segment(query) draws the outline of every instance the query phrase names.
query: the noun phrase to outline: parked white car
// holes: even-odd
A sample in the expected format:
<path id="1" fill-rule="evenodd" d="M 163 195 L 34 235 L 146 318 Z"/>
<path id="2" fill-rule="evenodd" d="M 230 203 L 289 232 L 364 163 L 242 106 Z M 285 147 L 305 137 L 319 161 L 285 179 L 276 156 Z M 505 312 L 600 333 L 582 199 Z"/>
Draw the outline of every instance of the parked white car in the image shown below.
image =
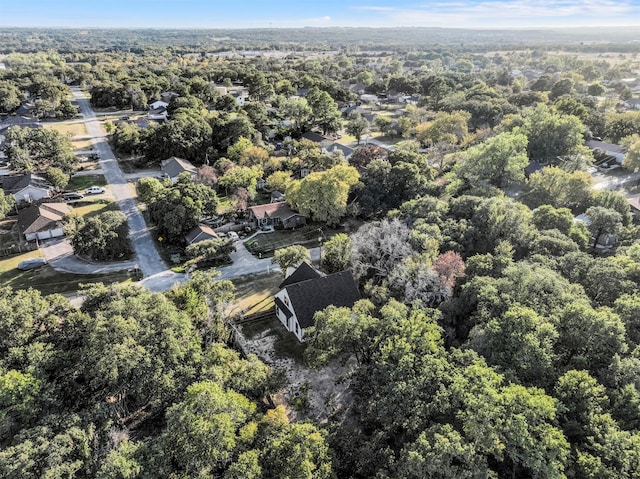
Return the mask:
<path id="1" fill-rule="evenodd" d="M 85 190 L 85 194 L 100 194 L 105 192 L 106 191 L 104 187 L 96 186 L 91 186 Z"/>

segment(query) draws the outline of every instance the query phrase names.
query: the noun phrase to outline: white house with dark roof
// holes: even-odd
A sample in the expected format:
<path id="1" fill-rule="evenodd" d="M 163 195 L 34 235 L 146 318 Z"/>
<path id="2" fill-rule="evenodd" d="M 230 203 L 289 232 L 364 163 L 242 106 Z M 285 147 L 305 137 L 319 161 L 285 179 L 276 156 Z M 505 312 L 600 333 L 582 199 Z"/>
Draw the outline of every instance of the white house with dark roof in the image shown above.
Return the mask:
<path id="1" fill-rule="evenodd" d="M 274 298 L 276 316 L 286 329 L 294 334 L 299 341 L 303 341 L 305 330 L 315 324 L 314 317 L 315 313 L 322 310 L 331 305 L 338 307 L 352 307 L 354 303 L 361 298 L 357 284 L 350 271 L 345 271 L 324 275 L 306 263 L 303 263 L 279 285 L 280 290 Z"/>
<path id="2" fill-rule="evenodd" d="M 180 174 L 187 172 L 193 177 L 195 177 L 197 173 L 197 168 L 192 163 L 187 160 L 175 157 L 171 157 L 161 162 L 161 169 L 164 176 L 170 179 L 172 183 L 176 183 Z"/>
<path id="3" fill-rule="evenodd" d="M 0 176 L 0 183 L 5 195 L 13 195 L 16 203 L 31 202 L 38 201 L 52 197 L 53 193 L 53 187 L 43 178 L 32 173 L 24 173 L 26 174 L 6 175 Z"/>
<path id="4" fill-rule="evenodd" d="M 618 145 L 594 140 L 590 140 L 586 142 L 586 146 L 593 150 L 600 150 L 610 156 L 615 157 L 617 164 L 622 164 L 626 153 L 622 147 Z"/>

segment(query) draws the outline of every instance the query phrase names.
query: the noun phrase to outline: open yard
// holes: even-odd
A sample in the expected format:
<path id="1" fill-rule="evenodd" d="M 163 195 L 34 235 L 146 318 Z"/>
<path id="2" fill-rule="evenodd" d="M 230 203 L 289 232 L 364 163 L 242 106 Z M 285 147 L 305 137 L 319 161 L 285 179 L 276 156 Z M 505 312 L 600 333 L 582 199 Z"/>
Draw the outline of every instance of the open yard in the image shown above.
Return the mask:
<path id="1" fill-rule="evenodd" d="M 236 288 L 236 296 L 237 300 L 231 310 L 232 314 L 243 312 L 246 314 L 252 314 L 267 311 L 273 308 L 273 296 L 278 290 L 278 285 L 283 281 L 283 277 L 279 272 L 274 274 L 264 275 L 249 279 L 235 280 L 233 282 Z"/>
<path id="2" fill-rule="evenodd" d="M 26 289 L 31 287 L 40 291 L 44 294 L 51 294 L 55 293 L 66 294 L 74 293 L 79 289 L 81 284 L 101 282 L 108 284 L 133 281 L 128 273 L 124 272 L 101 275 L 79 275 L 59 272 L 47 265 L 37 269 L 26 271 L 21 271 L 17 269 L 18 264 L 24 259 L 41 257 L 41 253 L 37 250 L 31 252 L 0 260 L 0 285 L 9 286 L 15 289 Z"/>
<path id="3" fill-rule="evenodd" d="M 73 209 L 74 213 L 87 219 L 107 211 L 114 211 L 118 210 L 117 204 L 109 200 L 102 199 L 90 202 L 82 201 L 70 205 Z"/>
<path id="4" fill-rule="evenodd" d="M 67 191 L 80 191 L 92 186 L 105 186 L 107 183 L 105 177 L 102 175 L 85 175 L 83 176 L 75 176 L 71 178 L 66 188 Z"/>
<path id="5" fill-rule="evenodd" d="M 254 254 L 270 255 L 277 249 L 283 248 L 295 244 L 302 244 L 308 247 L 315 247 L 319 245 L 318 238 L 322 237 L 324 239 L 338 232 L 336 231 L 331 234 L 327 232 L 327 228 L 320 229 L 319 224 L 309 224 L 294 230 L 277 230 L 270 233 L 260 234 L 248 241 L 244 243 L 246 248 Z"/>
<path id="6" fill-rule="evenodd" d="M 44 124 L 45 128 L 53 129 L 66 136 L 72 139 L 75 137 L 83 137 L 88 136 L 88 132 L 85 125 L 84 120 L 69 120 L 69 121 L 46 123 Z"/>
<path id="7" fill-rule="evenodd" d="M 241 342 L 245 352 L 255 354 L 275 370 L 283 372 L 286 379 L 284 388 L 273 396 L 274 403 L 286 405 L 290 416 L 300 419 L 312 419 L 322 423 L 335 414 L 349 410 L 353 400 L 349 387 L 349 374 L 354 366 L 354 360 L 349 360 L 344 366 L 337 360 L 324 367 L 315 369 L 308 368 L 304 360 L 305 344 L 299 342 L 293 334 L 287 331 L 274 315 L 262 320 L 241 325 Z"/>

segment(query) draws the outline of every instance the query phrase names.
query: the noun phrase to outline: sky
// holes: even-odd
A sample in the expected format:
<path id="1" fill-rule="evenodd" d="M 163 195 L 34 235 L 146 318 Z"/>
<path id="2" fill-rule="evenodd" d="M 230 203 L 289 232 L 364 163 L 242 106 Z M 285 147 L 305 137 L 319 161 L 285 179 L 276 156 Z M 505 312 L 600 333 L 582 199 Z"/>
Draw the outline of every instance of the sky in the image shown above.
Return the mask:
<path id="1" fill-rule="evenodd" d="M 181 28 L 268 28 L 349 26 L 354 27 L 394 27 L 411 26 L 465 28 L 515 28 L 605 26 L 640 26 L 640 0 L 451 0 L 412 0 L 168 0 L 0 0 L 0 27 L 60 27 Z"/>

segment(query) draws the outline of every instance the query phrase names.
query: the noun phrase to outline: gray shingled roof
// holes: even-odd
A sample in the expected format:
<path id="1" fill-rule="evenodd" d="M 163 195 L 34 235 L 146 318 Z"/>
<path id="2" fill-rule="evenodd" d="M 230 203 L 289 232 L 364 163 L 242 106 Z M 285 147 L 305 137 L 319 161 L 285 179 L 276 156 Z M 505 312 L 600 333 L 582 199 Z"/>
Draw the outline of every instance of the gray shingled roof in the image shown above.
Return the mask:
<path id="1" fill-rule="evenodd" d="M 355 302 L 360 299 L 358 287 L 350 271 L 348 270 L 289 285 L 285 287 L 301 328 L 305 329 L 314 325 L 314 314 L 331 305 L 338 307 L 352 307 Z"/>
<path id="2" fill-rule="evenodd" d="M 279 289 L 282 289 L 288 285 L 320 277 L 322 274 L 314 268 L 304 261 L 300 266 L 279 285 Z"/>
<path id="3" fill-rule="evenodd" d="M 175 157 L 171 157 L 161 162 L 161 168 L 163 172 L 167 174 L 169 178 L 173 178 L 178 176 L 182 173 L 186 171 L 193 174 L 197 173 L 197 168 L 191 163 L 187 160 Z"/>
<path id="4" fill-rule="evenodd" d="M 30 185 L 46 188 L 49 187 L 45 179 L 32 173 L 24 173 L 26 174 L 7 175 L 0 178 L 1 185 L 5 193 L 13 194 L 18 192 L 24 188 Z"/>

